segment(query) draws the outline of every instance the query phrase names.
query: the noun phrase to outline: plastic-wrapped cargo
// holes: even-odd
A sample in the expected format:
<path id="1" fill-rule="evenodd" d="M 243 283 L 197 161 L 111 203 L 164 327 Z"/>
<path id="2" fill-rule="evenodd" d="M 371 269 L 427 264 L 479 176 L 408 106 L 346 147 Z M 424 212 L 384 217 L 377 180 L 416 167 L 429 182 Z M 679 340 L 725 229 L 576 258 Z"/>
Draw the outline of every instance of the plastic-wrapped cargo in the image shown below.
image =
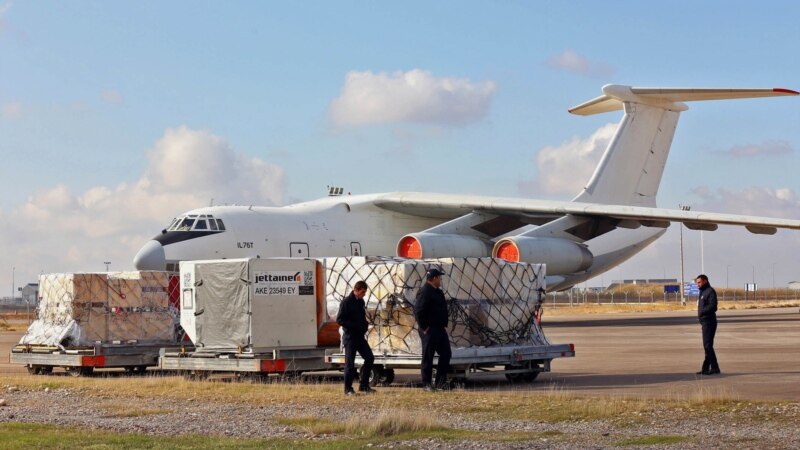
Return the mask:
<path id="1" fill-rule="evenodd" d="M 367 305 L 368 315 L 372 323 L 367 337 L 372 348 L 379 353 L 421 354 L 421 344 L 413 312 L 417 292 L 425 282 L 425 272 L 432 266 L 443 271 L 442 289 L 448 302 L 449 320 L 448 333 L 453 347 L 467 347 L 509 344 L 533 344 L 542 345 L 547 343 L 539 328 L 533 325 L 542 300 L 545 286 L 545 266 L 538 264 L 515 263 L 493 258 L 448 258 L 428 260 L 412 260 L 397 258 L 358 257 L 330 258 L 325 260 L 327 280 L 327 308 L 329 317 L 335 317 L 342 299 L 348 295 L 357 281 L 362 280 L 368 284 Z"/>
<path id="2" fill-rule="evenodd" d="M 39 285 L 39 303 L 37 309 L 37 317 L 20 341 L 20 344 L 59 346 L 87 346 L 92 344 L 125 341 L 134 341 L 138 343 L 174 343 L 177 310 L 169 304 L 169 274 L 165 272 L 147 271 L 96 273 L 61 273 L 41 275 Z"/>

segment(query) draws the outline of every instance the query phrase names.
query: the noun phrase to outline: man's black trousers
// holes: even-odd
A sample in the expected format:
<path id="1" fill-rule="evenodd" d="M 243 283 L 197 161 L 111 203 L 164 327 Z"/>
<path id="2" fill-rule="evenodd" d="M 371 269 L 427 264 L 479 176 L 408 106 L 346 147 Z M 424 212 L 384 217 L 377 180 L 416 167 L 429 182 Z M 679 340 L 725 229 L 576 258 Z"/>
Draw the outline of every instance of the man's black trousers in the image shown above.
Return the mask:
<path id="1" fill-rule="evenodd" d="M 422 352 L 421 371 L 422 381 L 424 385 L 429 385 L 432 381 L 432 377 L 434 353 L 439 355 L 437 367 L 436 384 L 437 387 L 443 387 L 447 380 L 447 374 L 449 370 L 449 364 L 451 357 L 450 341 L 445 328 L 435 328 L 431 327 L 427 333 L 419 331 L 422 344 Z"/>
<path id="2" fill-rule="evenodd" d="M 717 327 L 717 320 L 701 320 L 703 344 L 705 355 L 701 371 L 708 372 L 709 370 L 716 371 L 720 371 L 715 352 L 713 347 L 715 334 Z"/>
<path id="3" fill-rule="evenodd" d="M 361 356 L 364 361 L 361 369 L 360 380 L 360 388 L 363 389 L 369 386 L 369 375 L 372 370 L 374 361 L 374 356 L 366 340 L 363 335 L 351 336 L 345 332 L 342 339 L 345 351 L 344 386 L 345 392 L 352 390 L 352 385 L 357 373 L 355 366 L 355 358 L 357 353 Z"/>

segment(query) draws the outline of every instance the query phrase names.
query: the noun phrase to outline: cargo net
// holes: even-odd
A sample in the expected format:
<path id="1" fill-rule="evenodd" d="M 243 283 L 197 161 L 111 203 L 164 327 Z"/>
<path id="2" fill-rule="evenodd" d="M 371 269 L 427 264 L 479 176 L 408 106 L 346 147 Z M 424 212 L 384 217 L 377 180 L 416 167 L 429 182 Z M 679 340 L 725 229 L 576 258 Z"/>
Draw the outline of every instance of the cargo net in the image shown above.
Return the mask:
<path id="1" fill-rule="evenodd" d="M 350 257 L 326 259 L 327 291 L 327 311 L 331 320 L 335 320 L 341 300 L 351 292 L 356 282 L 363 279 L 369 287 L 366 298 L 368 320 L 372 323 L 367 336 L 370 347 L 384 354 L 421 354 L 421 344 L 414 315 L 414 306 L 418 289 L 425 283 L 425 272 L 433 266 L 444 272 L 442 286 L 448 305 L 449 321 L 447 330 L 453 347 L 468 347 L 513 344 L 547 345 L 547 340 L 538 325 L 538 314 L 544 291 L 544 266 L 510 262 L 489 258 L 453 258 L 429 260 L 408 260 L 399 258 Z"/>
<path id="2" fill-rule="evenodd" d="M 44 274 L 40 276 L 38 306 L 36 310 L 36 317 L 21 340 L 20 344 L 73 347 L 107 343 L 139 343 L 158 344 L 175 342 L 176 330 L 179 315 L 176 307 L 179 289 L 176 277 L 165 272 L 142 271 L 136 272 Z"/>

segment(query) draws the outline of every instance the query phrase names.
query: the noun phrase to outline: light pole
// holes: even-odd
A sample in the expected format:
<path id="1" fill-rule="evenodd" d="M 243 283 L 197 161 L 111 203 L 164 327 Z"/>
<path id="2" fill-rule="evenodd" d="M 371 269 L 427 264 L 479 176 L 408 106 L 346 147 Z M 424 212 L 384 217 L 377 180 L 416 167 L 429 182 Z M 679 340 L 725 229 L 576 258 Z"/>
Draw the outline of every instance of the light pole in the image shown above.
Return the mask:
<path id="1" fill-rule="evenodd" d="M 684 225 L 682 221 L 680 224 L 680 257 L 681 263 L 680 276 L 680 280 L 681 304 L 685 305 L 686 301 L 684 292 L 685 288 L 684 279 L 684 265 L 683 242 L 683 233 L 682 233 Z M 691 207 L 687 205 L 678 205 L 682 211 L 689 211 Z"/>
<path id="2" fill-rule="evenodd" d="M 104 261 L 104 263 L 106 267 L 106 272 L 109 272 L 109 267 L 111 263 L 110 261 Z"/>
<path id="3" fill-rule="evenodd" d="M 704 265 L 704 235 L 703 230 L 700 230 L 701 250 L 701 273 L 705 274 Z"/>
<path id="4" fill-rule="evenodd" d="M 12 266 L 12 283 L 11 298 L 10 300 L 13 305 L 15 302 L 15 266 Z"/>
<path id="5" fill-rule="evenodd" d="M 729 269 L 731 265 L 729 264 L 727 265 L 726 266 L 726 289 L 730 288 L 729 287 L 729 278 L 728 273 L 729 275 Z"/>

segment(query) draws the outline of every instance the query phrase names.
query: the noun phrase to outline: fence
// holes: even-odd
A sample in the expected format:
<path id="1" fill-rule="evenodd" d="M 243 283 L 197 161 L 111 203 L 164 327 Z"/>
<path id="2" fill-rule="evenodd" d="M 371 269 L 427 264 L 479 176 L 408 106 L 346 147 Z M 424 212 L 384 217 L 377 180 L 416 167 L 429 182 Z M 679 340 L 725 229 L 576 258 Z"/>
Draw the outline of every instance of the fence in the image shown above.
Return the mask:
<path id="1" fill-rule="evenodd" d="M 567 291 L 548 293 L 544 304 L 554 306 L 575 306 L 593 304 L 600 305 L 629 304 L 681 303 L 680 293 L 658 293 L 651 289 L 643 290 L 620 290 L 609 292 L 605 291 L 599 292 L 580 289 L 573 289 Z M 747 292 L 741 289 L 717 289 L 718 301 L 723 302 L 749 302 L 756 303 L 763 302 L 800 301 L 800 290 L 786 289 L 770 289 L 753 292 Z M 687 304 L 697 301 L 697 296 L 690 296 L 685 296 Z"/>

